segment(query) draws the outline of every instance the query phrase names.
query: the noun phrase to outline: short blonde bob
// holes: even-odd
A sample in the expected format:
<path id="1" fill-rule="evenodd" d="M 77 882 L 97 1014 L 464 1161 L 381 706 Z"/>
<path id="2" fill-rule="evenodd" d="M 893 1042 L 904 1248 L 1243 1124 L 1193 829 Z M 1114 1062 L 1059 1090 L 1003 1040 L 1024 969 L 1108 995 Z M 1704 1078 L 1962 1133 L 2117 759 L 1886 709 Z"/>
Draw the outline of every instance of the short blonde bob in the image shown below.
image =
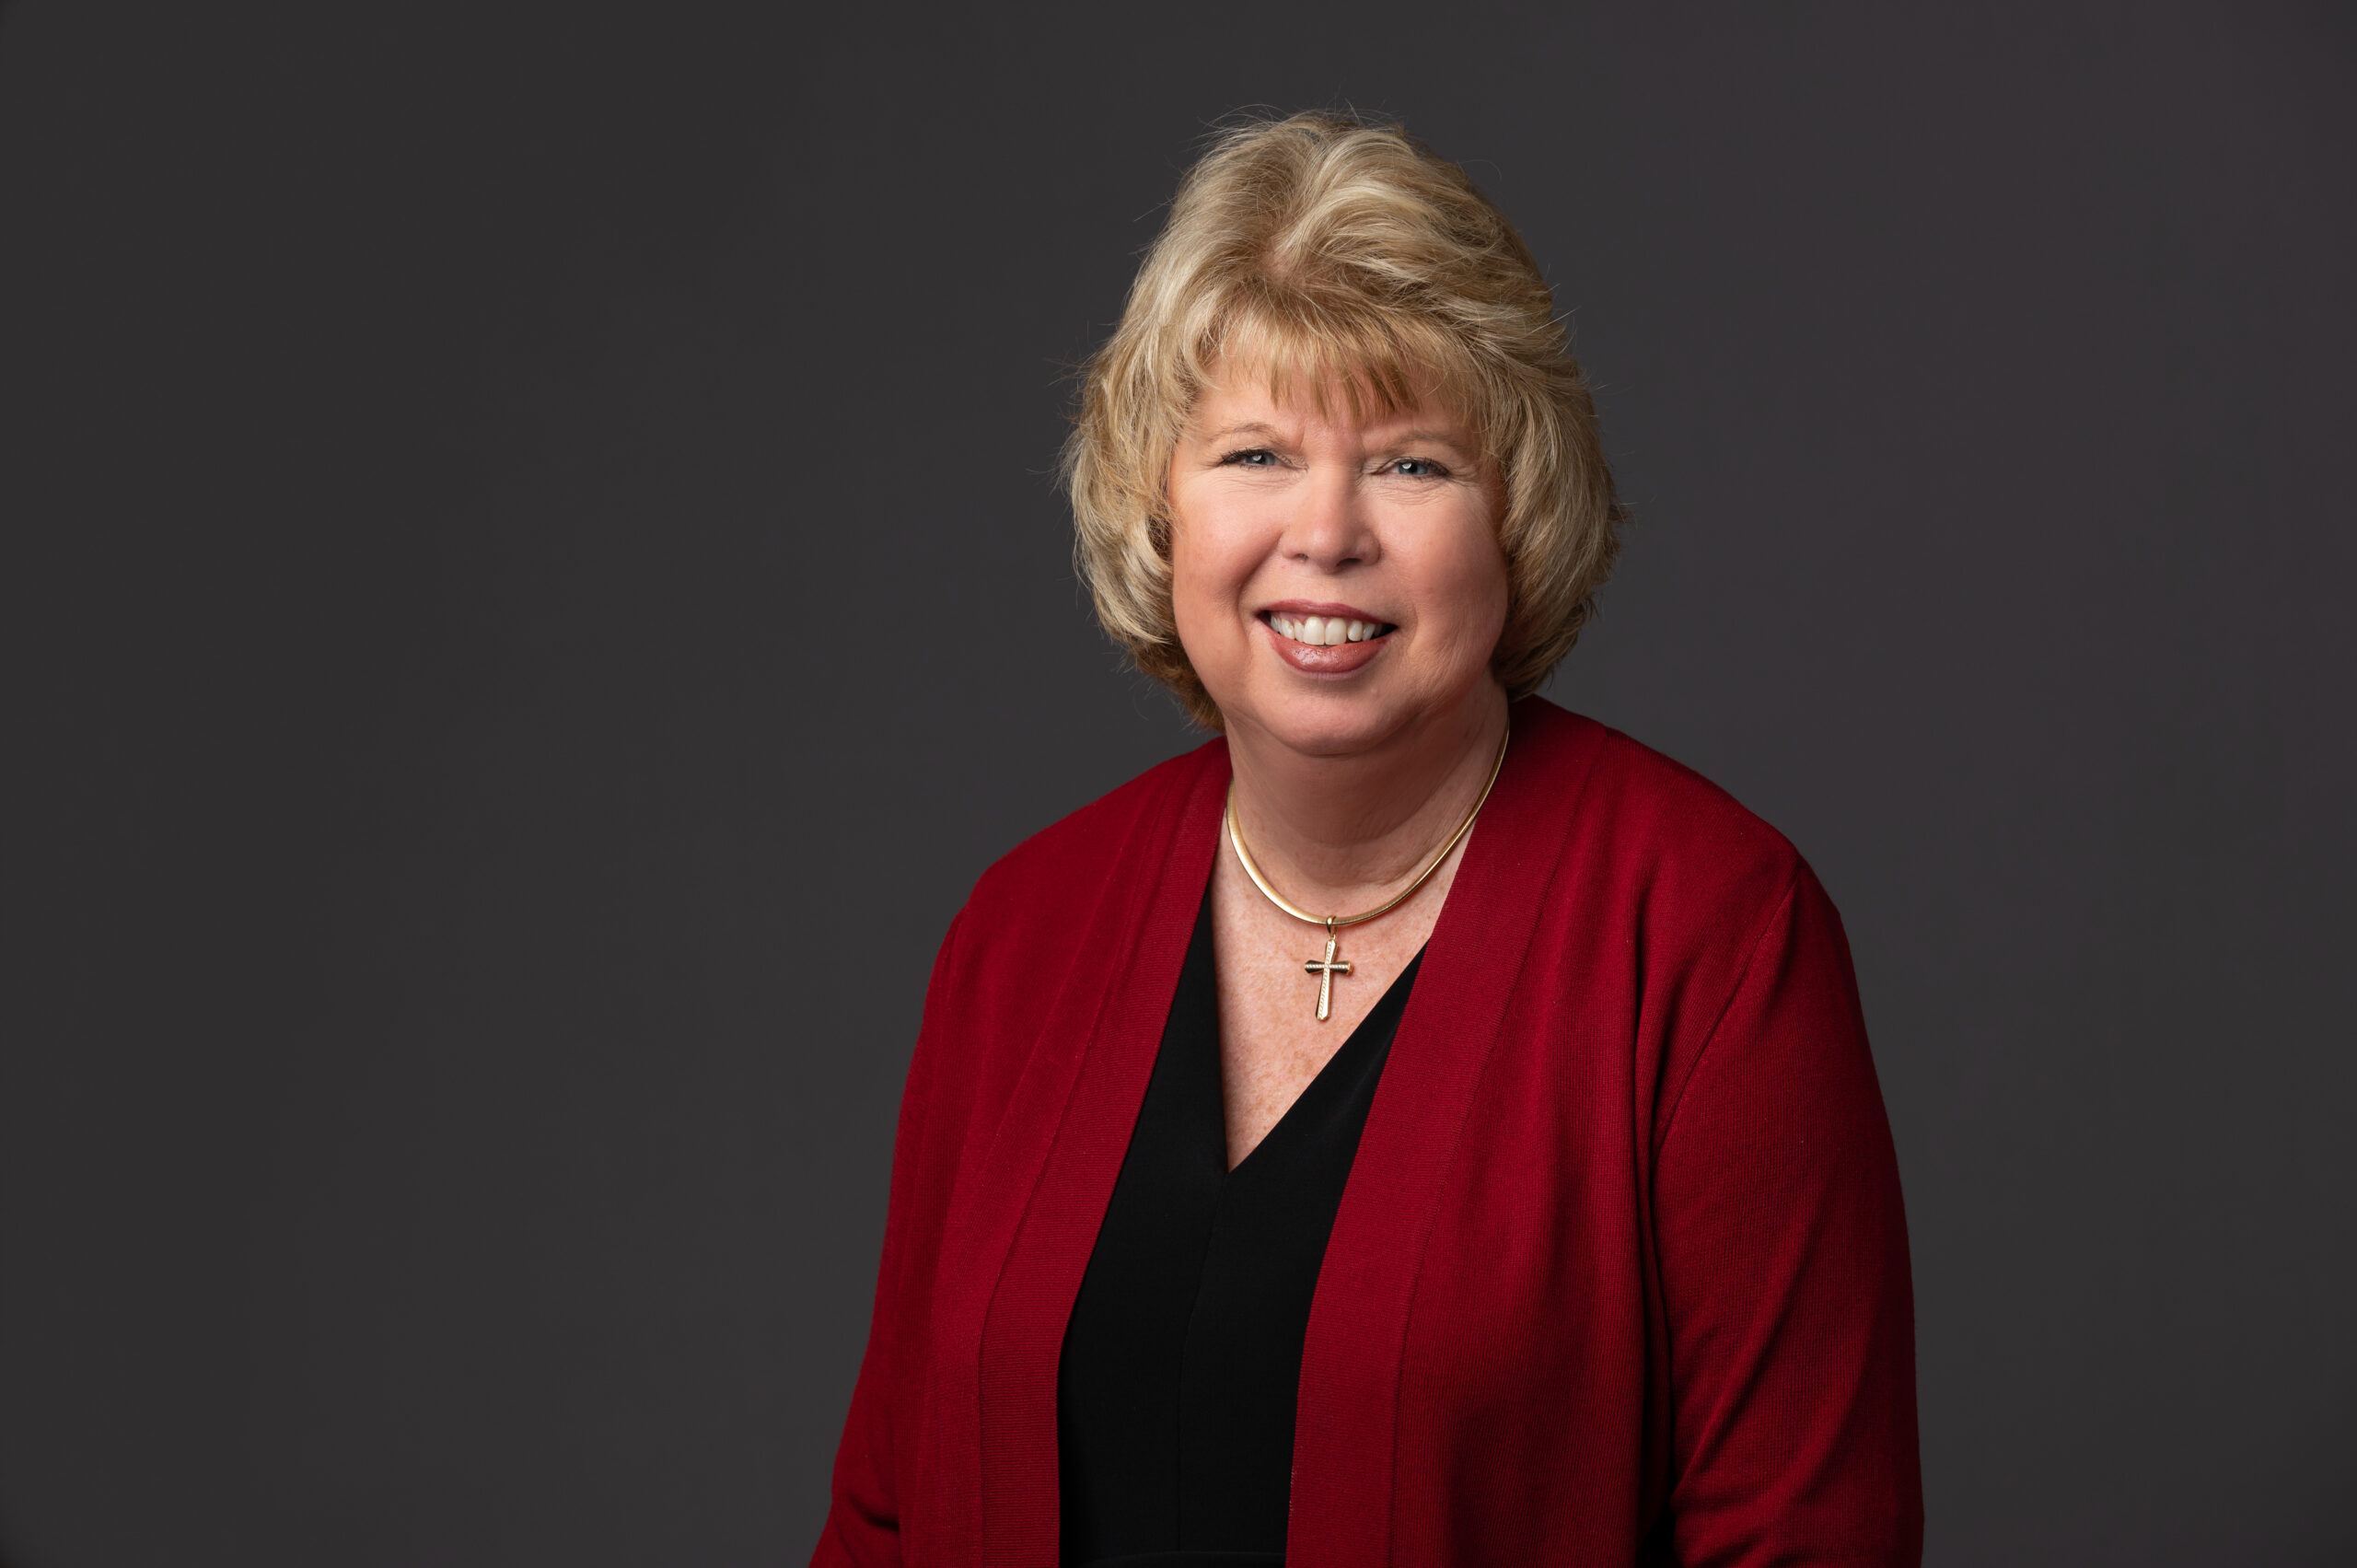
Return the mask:
<path id="1" fill-rule="evenodd" d="M 1181 182 L 1167 225 L 1145 256 L 1117 330 L 1088 363 L 1063 468 L 1076 525 L 1075 560 L 1104 628 L 1143 670 L 1168 686 L 1200 724 L 1217 730 L 1222 719 L 1178 643 L 1172 605 L 1167 474 L 1182 425 L 1213 366 L 1232 347 L 1265 368 L 1273 390 L 1344 389 L 1357 415 L 1406 410 L 1429 387 L 1468 424 L 1501 479 L 1506 502 L 1499 533 L 1510 579 L 1509 610 L 1492 667 L 1512 698 L 1535 691 L 1573 646 L 1616 556 L 1622 512 L 1597 436 L 1593 403 L 1537 262 L 1517 232 L 1461 170 L 1397 127 L 1314 112 L 1235 123 L 1218 134 Z"/>

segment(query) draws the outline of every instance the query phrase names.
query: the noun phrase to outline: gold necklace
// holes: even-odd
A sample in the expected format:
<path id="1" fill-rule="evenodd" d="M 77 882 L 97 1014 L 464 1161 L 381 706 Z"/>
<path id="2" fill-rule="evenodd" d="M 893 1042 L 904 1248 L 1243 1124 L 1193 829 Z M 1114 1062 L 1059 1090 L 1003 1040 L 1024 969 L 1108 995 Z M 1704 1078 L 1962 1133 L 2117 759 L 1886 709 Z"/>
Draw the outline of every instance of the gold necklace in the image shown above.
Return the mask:
<path id="1" fill-rule="evenodd" d="M 1225 810 L 1225 829 L 1238 860 L 1254 885 L 1272 904 L 1292 917 L 1326 929 L 1324 958 L 1305 960 L 1305 972 L 1318 976 L 1319 985 L 1315 1017 L 1322 1023 L 1329 1018 L 1332 980 L 1338 974 L 1348 976 L 1353 965 L 1338 959 L 1339 929 L 1376 919 L 1399 907 L 1429 879 L 1470 829 L 1490 795 L 1502 768 L 1511 730 L 1508 725 L 1482 793 L 1463 820 L 1401 892 L 1376 907 L 1357 914 L 1318 916 L 1301 909 L 1278 892 L 1261 872 L 1243 842 L 1235 806 L 1235 784 L 1232 776 Z"/>

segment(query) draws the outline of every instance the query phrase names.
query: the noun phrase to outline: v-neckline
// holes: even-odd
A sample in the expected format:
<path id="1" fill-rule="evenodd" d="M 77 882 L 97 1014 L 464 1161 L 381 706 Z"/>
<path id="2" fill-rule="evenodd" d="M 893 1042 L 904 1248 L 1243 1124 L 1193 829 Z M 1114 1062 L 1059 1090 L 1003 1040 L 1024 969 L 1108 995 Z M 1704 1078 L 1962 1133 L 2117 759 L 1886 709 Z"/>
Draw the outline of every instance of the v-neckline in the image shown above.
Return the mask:
<path id="1" fill-rule="evenodd" d="M 1263 1151 L 1304 1118 L 1295 1113 L 1325 1086 L 1327 1100 L 1341 1091 L 1331 1086 L 1351 1072 L 1353 1063 L 1363 1067 L 1378 1034 L 1387 1050 L 1424 953 L 1419 948 L 1369 1010 L 1240 1161 L 1227 1164 L 1225 1062 L 1224 1043 L 1216 1028 L 1213 1030 L 1213 1072 L 1210 1074 L 1218 1098 L 1219 1157 L 1224 1183 L 1246 1170 Z M 1210 976 L 1212 1017 L 1218 1019 L 1216 951 L 1213 946 L 1213 961 L 1205 967 Z M 1211 945 L 1211 899 L 1206 896 L 1196 939 Z"/>

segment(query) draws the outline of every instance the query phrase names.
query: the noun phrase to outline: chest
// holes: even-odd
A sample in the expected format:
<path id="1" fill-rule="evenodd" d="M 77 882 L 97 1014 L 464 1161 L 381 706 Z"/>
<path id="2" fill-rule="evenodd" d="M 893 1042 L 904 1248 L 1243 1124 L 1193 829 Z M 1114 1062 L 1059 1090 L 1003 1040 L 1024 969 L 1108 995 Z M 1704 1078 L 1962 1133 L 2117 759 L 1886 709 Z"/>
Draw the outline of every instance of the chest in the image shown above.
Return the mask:
<path id="1" fill-rule="evenodd" d="M 1437 922 L 1455 868 L 1453 856 L 1410 901 L 1376 920 L 1329 932 L 1283 913 L 1260 894 L 1230 855 L 1222 854 L 1211 886 L 1218 984 L 1221 1084 L 1230 1167 L 1239 1164 L 1280 1121 L 1423 947 Z"/>

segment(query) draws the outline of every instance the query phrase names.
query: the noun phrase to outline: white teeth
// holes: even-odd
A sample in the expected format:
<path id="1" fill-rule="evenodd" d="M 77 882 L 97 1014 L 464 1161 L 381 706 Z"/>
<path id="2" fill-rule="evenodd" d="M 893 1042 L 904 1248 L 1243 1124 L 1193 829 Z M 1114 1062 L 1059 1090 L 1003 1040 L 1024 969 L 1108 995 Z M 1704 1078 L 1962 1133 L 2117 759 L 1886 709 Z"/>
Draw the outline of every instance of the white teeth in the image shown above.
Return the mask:
<path id="1" fill-rule="evenodd" d="M 1267 623 L 1282 636 L 1310 646 L 1330 646 L 1372 640 L 1385 630 L 1384 623 L 1341 617 L 1311 616 L 1296 617 L 1270 612 L 1267 617 Z"/>

